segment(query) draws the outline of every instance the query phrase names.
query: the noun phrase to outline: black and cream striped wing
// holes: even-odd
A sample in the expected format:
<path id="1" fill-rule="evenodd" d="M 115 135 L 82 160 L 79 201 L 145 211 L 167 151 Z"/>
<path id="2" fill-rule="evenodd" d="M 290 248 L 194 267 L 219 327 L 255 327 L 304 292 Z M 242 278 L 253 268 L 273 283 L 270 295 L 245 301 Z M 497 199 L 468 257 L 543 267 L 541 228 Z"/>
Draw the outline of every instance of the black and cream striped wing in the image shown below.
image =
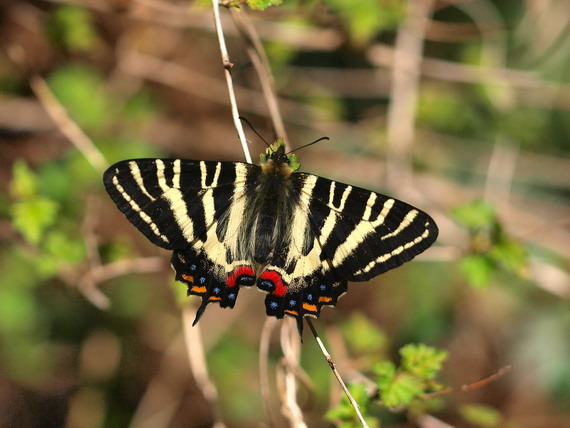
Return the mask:
<path id="1" fill-rule="evenodd" d="M 406 203 L 375 192 L 305 173 L 298 173 L 298 179 L 304 182 L 301 201 L 305 206 L 312 233 L 320 250 L 320 261 L 325 268 L 333 271 L 336 276 L 349 281 L 364 281 L 403 264 L 428 248 L 437 239 L 438 231 L 436 224 L 428 214 Z"/>
<path id="2" fill-rule="evenodd" d="M 207 231 L 228 208 L 234 200 L 239 199 L 244 190 L 248 175 L 256 166 L 244 163 L 182 160 L 178 159 L 137 159 L 118 162 L 109 168 L 104 175 L 104 183 L 109 194 L 118 207 L 132 224 L 138 228 L 151 242 L 163 248 L 171 250 L 183 249 L 199 241 L 206 241 Z"/>

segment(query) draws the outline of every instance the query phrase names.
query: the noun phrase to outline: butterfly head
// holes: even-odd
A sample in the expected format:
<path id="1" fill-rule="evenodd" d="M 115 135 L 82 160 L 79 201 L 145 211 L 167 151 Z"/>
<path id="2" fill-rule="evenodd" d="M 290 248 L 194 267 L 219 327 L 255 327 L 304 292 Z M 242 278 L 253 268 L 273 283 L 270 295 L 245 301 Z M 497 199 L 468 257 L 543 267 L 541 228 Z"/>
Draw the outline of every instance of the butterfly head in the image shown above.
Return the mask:
<path id="1" fill-rule="evenodd" d="M 285 152 L 285 143 L 283 138 L 279 138 L 267 148 L 265 152 L 260 155 L 260 164 L 264 173 L 272 173 L 270 172 L 281 174 L 287 176 L 293 172 L 299 170 L 300 165 L 295 154 L 289 155 Z"/>

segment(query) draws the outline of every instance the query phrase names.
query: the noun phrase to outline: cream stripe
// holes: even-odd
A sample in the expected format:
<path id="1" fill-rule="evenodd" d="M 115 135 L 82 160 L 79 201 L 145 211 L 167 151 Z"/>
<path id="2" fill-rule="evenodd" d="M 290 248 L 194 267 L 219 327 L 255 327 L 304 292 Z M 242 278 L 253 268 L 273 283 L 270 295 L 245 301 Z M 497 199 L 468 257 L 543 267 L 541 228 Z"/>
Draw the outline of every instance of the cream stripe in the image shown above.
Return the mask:
<path id="1" fill-rule="evenodd" d="M 142 177 L 141 172 L 138 165 L 135 161 L 131 161 L 128 165 L 132 176 L 137 184 L 139 188 L 143 193 L 145 195 L 151 200 L 149 201 L 155 201 L 155 198 L 151 195 L 148 192 L 144 184 Z"/>
<path id="2" fill-rule="evenodd" d="M 165 166 L 163 161 L 159 159 L 156 160 L 157 172 L 157 177 L 159 185 L 163 192 L 168 192 L 169 188 L 166 183 L 166 180 L 164 172 Z"/>
<path id="3" fill-rule="evenodd" d="M 204 161 L 200 161 L 201 181 L 201 186 L 202 188 L 206 188 L 207 172 L 207 167 L 205 162 Z"/>
<path id="4" fill-rule="evenodd" d="M 189 242 L 193 241 L 194 237 L 194 227 L 192 219 L 188 216 L 188 208 L 183 198 L 182 192 L 179 189 L 171 188 L 162 195 L 167 200 L 172 211 L 177 224 L 186 240 Z"/>
<path id="5" fill-rule="evenodd" d="M 398 235 L 401 231 L 410 225 L 417 216 L 419 212 L 417 210 L 413 209 L 406 215 L 400 224 L 397 229 L 392 232 L 385 235 L 380 238 L 382 240 Z"/>
<path id="6" fill-rule="evenodd" d="M 229 208 L 229 213 L 225 243 L 232 254 L 236 254 L 238 247 L 238 238 L 240 237 L 240 233 L 233 233 L 240 230 L 243 220 L 246 198 L 243 194 L 244 193 L 244 189 L 243 185 L 237 185 L 239 178 L 245 178 L 247 174 L 247 170 L 245 164 L 235 163 L 236 183 L 232 198 L 232 202 Z M 242 245 L 246 245 L 246 243 L 242 243 Z"/>
<path id="7" fill-rule="evenodd" d="M 307 227 L 309 226 L 308 209 L 314 188 L 317 180 L 317 176 L 311 175 L 306 175 L 303 185 L 300 191 L 300 198 L 294 212 L 290 230 L 291 236 L 291 243 L 287 257 L 287 263 L 297 258 L 302 257 L 302 251 L 305 240 L 305 236 L 307 232 Z"/>
<path id="8" fill-rule="evenodd" d="M 217 187 L 218 183 L 218 181 L 221 171 L 221 164 L 219 161 L 216 166 L 216 168 L 213 180 L 211 186 L 212 187 Z"/>
<path id="9" fill-rule="evenodd" d="M 352 186 L 348 185 L 350 186 L 347 186 L 343 193 L 341 200 L 340 206 L 338 207 L 339 211 L 343 211 L 344 210 L 346 201 L 348 197 L 352 190 Z"/>
<path id="10" fill-rule="evenodd" d="M 203 207 L 206 227 L 208 227 L 214 223 L 215 205 L 213 194 L 213 189 L 207 189 L 204 193 L 202 199 L 202 203 Z"/>
<path id="11" fill-rule="evenodd" d="M 366 208 L 362 218 L 363 220 L 368 221 L 370 220 L 370 216 L 372 211 L 372 207 L 373 207 L 376 201 L 377 197 L 376 193 L 372 192 L 371 192 L 366 204 Z"/>
<path id="12" fill-rule="evenodd" d="M 176 188 L 180 188 L 180 183 L 181 167 L 181 163 L 180 159 L 176 159 L 174 162 L 173 167 L 173 174 L 174 172 L 173 180 L 173 187 Z"/>
<path id="13" fill-rule="evenodd" d="M 332 180 L 331 183 L 329 193 L 329 206 L 334 209 L 339 211 L 343 211 L 345 206 L 346 201 L 349 195 L 352 190 L 352 186 L 348 185 L 344 191 L 341 197 L 340 205 L 338 207 L 334 205 L 334 197 L 336 189 L 336 183 Z"/>
<path id="14" fill-rule="evenodd" d="M 113 183 L 119 192 L 123 197 L 127 201 L 131 207 L 140 217 L 144 222 L 148 224 L 154 234 L 161 239 L 166 243 L 169 242 L 168 238 L 160 233 L 160 231 L 158 227 L 152 220 L 138 205 L 128 194 L 124 189 L 119 183 L 117 176 L 113 176 Z"/>

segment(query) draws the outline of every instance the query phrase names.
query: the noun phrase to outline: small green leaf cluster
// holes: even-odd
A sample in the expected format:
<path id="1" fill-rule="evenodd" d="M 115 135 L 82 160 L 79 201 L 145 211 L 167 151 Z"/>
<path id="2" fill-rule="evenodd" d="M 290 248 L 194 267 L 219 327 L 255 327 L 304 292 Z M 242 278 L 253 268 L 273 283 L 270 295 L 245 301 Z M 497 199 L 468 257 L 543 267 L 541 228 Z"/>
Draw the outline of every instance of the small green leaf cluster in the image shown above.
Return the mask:
<path id="1" fill-rule="evenodd" d="M 377 377 L 376 382 L 382 403 L 389 408 L 397 408 L 409 405 L 422 394 L 435 390 L 441 390 L 442 386 L 434 380 L 441 369 L 443 363 L 447 357 L 447 352 L 422 344 L 410 344 L 400 348 L 401 364 L 399 368 L 389 361 L 377 363 L 373 369 Z"/>
<path id="2" fill-rule="evenodd" d="M 459 262 L 459 270 L 470 285 L 480 288 L 487 287 L 498 272 L 502 271 L 524 277 L 528 262 L 528 253 L 524 246 L 506 233 L 501 224 L 493 206 L 483 201 L 477 200 L 457 207 L 452 211 L 452 215 L 456 222 L 468 230 L 470 238 L 470 247 L 468 252 Z"/>
<path id="3" fill-rule="evenodd" d="M 441 370 L 443 362 L 447 359 L 447 352 L 422 344 L 408 344 L 400 349 L 401 363 L 398 368 L 392 361 L 384 361 L 378 362 L 373 366 L 374 380 L 377 390 L 372 391 L 362 384 L 353 384 L 348 388 L 360 407 L 362 413 L 370 426 L 379 426 L 379 420 L 366 413 L 375 401 L 374 397 L 379 396 L 379 404 L 391 410 L 413 409 L 420 396 L 427 393 L 444 389 L 446 388 L 435 379 Z M 327 413 L 327 418 L 332 421 L 340 422 L 338 426 L 347 428 L 361 426 L 348 399 L 344 398 L 338 406 Z"/>
<path id="4" fill-rule="evenodd" d="M 42 256 L 38 261 L 38 267 L 43 267 L 46 274 L 55 273 L 64 263 L 73 263 L 81 261 L 84 256 L 84 247 L 82 241 L 70 233 L 66 233 L 65 228 L 58 224 L 60 219 L 61 203 L 48 195 L 40 189 L 39 183 L 40 177 L 28 167 L 24 161 L 17 161 L 14 166 L 10 190 L 13 201 L 10 207 L 10 213 L 13 227 L 31 244 L 41 251 Z"/>

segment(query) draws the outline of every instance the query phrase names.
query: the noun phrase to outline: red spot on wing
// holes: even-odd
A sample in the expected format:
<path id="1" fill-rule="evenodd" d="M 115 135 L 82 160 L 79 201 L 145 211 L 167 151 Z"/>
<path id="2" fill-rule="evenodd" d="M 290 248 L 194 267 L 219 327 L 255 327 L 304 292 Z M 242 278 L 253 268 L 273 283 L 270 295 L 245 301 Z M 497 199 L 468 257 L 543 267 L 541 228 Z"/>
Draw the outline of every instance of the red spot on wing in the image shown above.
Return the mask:
<path id="1" fill-rule="evenodd" d="M 242 275 L 248 275 L 255 278 L 255 274 L 253 270 L 250 266 L 245 265 L 241 265 L 234 269 L 228 276 L 226 280 L 226 284 L 230 287 L 234 287 L 238 278 Z"/>
<path id="2" fill-rule="evenodd" d="M 272 281 L 275 286 L 275 290 L 274 290 L 273 294 L 279 297 L 283 297 L 287 291 L 287 286 L 283 283 L 281 275 L 275 271 L 270 270 L 265 272 L 259 277 L 262 279 L 266 279 Z"/>

